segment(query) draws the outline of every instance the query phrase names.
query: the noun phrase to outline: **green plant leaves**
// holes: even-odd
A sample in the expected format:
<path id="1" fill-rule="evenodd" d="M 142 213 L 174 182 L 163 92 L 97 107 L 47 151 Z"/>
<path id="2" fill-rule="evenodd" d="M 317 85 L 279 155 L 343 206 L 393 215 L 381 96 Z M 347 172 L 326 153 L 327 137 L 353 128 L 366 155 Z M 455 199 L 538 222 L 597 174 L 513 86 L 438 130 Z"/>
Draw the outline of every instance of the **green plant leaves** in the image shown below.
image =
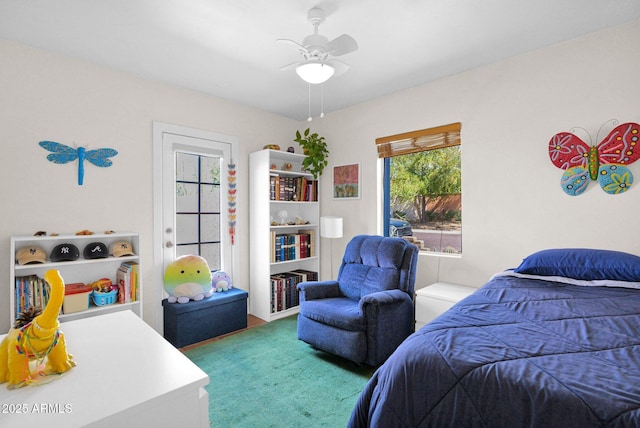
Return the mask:
<path id="1" fill-rule="evenodd" d="M 304 153 L 307 157 L 302 162 L 303 167 L 317 179 L 321 175 L 323 170 L 328 164 L 327 158 L 329 151 L 324 137 L 319 136 L 317 133 L 311 133 L 308 127 L 302 134 L 297 129 L 295 141 L 302 147 Z"/>

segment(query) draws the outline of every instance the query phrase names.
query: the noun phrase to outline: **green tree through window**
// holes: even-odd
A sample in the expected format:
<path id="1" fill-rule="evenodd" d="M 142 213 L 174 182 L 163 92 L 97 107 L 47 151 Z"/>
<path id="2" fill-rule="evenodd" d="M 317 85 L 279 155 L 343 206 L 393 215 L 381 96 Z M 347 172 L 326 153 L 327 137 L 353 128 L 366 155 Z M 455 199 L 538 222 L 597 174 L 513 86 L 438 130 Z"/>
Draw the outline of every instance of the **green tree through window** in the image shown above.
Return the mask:
<path id="1" fill-rule="evenodd" d="M 414 242 L 424 251 L 448 253 L 462 253 L 461 175 L 460 122 L 437 127 L 379 138 L 376 141 L 379 157 L 384 158 L 384 184 L 383 217 L 385 234 L 399 236 Z"/>
<path id="2" fill-rule="evenodd" d="M 417 218 L 420 222 L 425 223 L 429 220 L 428 202 L 433 199 L 448 195 L 458 195 L 461 191 L 460 146 L 453 146 L 440 149 L 392 157 L 390 159 L 390 198 L 392 207 L 401 205 L 407 201 L 411 201 Z"/>

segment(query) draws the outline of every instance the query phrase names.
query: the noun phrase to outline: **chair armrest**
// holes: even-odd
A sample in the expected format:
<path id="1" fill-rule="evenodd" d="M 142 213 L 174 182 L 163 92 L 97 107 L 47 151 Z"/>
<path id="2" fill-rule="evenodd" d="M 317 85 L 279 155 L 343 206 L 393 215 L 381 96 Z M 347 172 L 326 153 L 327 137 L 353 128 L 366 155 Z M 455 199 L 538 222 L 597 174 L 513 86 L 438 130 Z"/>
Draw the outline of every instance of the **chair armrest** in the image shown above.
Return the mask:
<path id="1" fill-rule="evenodd" d="M 359 303 L 359 308 L 362 312 L 366 321 L 367 343 L 375 343 L 376 346 L 367 348 L 367 360 L 379 364 L 385 361 L 388 356 L 392 354 L 402 341 L 414 331 L 414 309 L 413 300 L 410 295 L 400 289 L 393 289 L 374 293 L 364 296 Z"/>
<path id="2" fill-rule="evenodd" d="M 410 296 L 405 292 L 401 290 L 397 289 L 387 290 L 373 293 L 363 296 L 360 301 L 359 304 L 360 309 L 363 310 L 365 305 L 369 304 L 380 305 L 388 305 L 398 303 L 407 300 L 411 300 Z"/>
<path id="3" fill-rule="evenodd" d="M 333 280 L 326 281 L 319 281 L 301 282 L 296 286 L 300 293 L 300 300 L 311 300 L 337 297 L 341 297 L 343 296 L 337 281 Z"/>

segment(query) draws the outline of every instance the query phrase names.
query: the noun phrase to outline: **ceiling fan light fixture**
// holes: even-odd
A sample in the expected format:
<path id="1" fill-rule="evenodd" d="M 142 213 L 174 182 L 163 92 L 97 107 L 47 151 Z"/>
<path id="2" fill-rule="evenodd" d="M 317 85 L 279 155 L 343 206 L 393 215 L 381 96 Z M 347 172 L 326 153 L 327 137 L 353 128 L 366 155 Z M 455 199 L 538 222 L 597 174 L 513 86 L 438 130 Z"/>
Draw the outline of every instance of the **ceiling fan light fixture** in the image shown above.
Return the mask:
<path id="1" fill-rule="evenodd" d="M 296 67 L 296 72 L 302 80 L 311 84 L 319 84 L 325 82 L 334 75 L 335 71 L 334 67 L 321 61 L 308 61 L 301 64 Z"/>

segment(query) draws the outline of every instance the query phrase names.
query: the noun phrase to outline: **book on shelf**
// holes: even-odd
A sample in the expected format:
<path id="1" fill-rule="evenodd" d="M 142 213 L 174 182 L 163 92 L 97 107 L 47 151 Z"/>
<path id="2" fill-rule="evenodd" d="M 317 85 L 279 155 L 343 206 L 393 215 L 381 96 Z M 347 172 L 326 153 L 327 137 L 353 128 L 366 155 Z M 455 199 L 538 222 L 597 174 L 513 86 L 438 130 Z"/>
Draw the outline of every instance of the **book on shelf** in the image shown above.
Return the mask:
<path id="1" fill-rule="evenodd" d="M 301 229 L 297 232 L 302 235 L 306 236 L 306 240 L 307 256 L 305 257 L 315 257 L 316 248 L 315 237 L 315 229 Z"/>
<path id="2" fill-rule="evenodd" d="M 116 284 L 118 288 L 118 303 L 126 303 L 139 300 L 139 266 L 137 262 L 131 261 L 125 261 L 127 262 L 122 262 L 116 273 Z"/>
<path id="3" fill-rule="evenodd" d="M 270 262 L 273 263 L 275 262 L 277 249 L 276 248 L 276 234 L 275 230 L 271 230 L 270 233 Z"/>
<path id="4" fill-rule="evenodd" d="M 305 177 L 283 176 L 271 173 L 270 178 L 270 200 L 275 201 L 296 201 L 313 202 L 317 201 L 317 180 L 312 180 Z"/>
<path id="5" fill-rule="evenodd" d="M 301 230 L 296 233 L 285 233 L 279 234 L 272 230 L 271 234 L 270 251 L 271 263 L 275 263 L 302 259 L 315 256 L 315 230 L 310 229 L 308 230 Z"/>
<path id="6" fill-rule="evenodd" d="M 271 275 L 270 279 L 271 287 L 271 313 L 277 313 L 294 307 L 299 306 L 299 293 L 297 287 L 298 283 L 309 281 L 318 281 L 318 276 L 317 272 L 301 269 L 298 269 L 290 271 Z"/>
<path id="7" fill-rule="evenodd" d="M 37 307 L 44 308 L 49 300 L 49 287 L 45 280 L 35 275 L 29 275 L 27 276 L 15 277 L 15 286 L 14 290 L 15 294 L 15 308 L 14 319 L 18 317 L 20 313 L 32 307 Z"/>

